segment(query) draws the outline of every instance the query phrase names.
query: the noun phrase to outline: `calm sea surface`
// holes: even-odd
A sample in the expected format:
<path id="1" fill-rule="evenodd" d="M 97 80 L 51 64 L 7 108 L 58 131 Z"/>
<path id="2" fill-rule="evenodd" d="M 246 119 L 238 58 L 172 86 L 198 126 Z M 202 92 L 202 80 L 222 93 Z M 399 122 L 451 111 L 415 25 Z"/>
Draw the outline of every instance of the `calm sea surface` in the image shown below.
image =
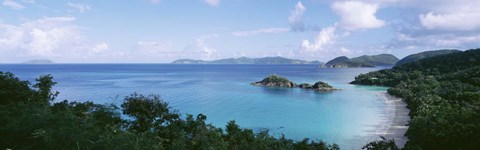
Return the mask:
<path id="1" fill-rule="evenodd" d="M 383 68 L 343 68 L 339 69 L 319 68 L 315 65 L 184 65 L 162 64 L 65 64 L 43 65 L 11 65 L 1 64 L 0 71 L 11 71 L 22 79 L 34 81 L 39 75 L 52 74 L 58 83 L 54 89 L 61 93 L 56 101 L 67 99 L 71 101 L 92 101 L 98 103 L 114 103 L 119 104 L 123 101 L 123 97 L 134 92 L 145 94 L 158 94 L 175 109 L 182 113 L 197 114 L 202 113 L 208 116 L 207 121 L 222 128 L 230 120 L 235 120 L 241 127 L 250 128 L 256 131 L 267 129 L 274 135 L 279 136 L 283 133 L 287 138 L 300 139 L 305 137 L 316 140 L 323 140 L 330 143 L 337 143 L 344 148 L 351 148 L 359 137 L 365 136 L 379 125 L 384 118 L 382 114 L 386 105 L 379 94 L 387 89 L 382 87 L 360 86 L 347 84 L 358 74 L 381 69 Z M 288 78 L 297 83 L 313 83 L 317 81 L 323 81 L 343 90 L 332 92 L 321 92 L 299 89 L 273 88 L 253 86 L 248 83 L 261 80 L 269 74 L 277 74 Z M 359 144 L 354 144 L 356 148 Z"/>

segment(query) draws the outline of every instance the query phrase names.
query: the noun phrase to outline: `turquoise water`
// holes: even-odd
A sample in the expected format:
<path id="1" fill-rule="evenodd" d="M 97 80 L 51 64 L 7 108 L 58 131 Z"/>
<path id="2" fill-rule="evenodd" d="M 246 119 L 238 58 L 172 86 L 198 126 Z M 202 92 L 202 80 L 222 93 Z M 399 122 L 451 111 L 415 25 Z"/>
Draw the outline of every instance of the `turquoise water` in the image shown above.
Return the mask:
<path id="1" fill-rule="evenodd" d="M 283 133 L 287 138 L 300 139 L 307 138 L 340 144 L 344 148 L 352 148 L 358 146 L 359 137 L 365 136 L 379 125 L 384 118 L 382 114 L 386 105 L 379 93 L 384 92 L 387 88 L 379 87 L 358 86 L 348 84 L 356 75 L 383 68 L 342 68 L 338 69 L 324 68 L 319 68 L 315 65 L 181 65 L 159 64 L 91 64 L 87 65 L 71 64 L 57 64 L 53 65 L 0 65 L 0 70 L 13 72 L 22 79 L 33 80 L 41 74 L 52 74 L 58 83 L 55 88 L 61 93 L 56 101 L 66 99 L 73 101 L 93 101 L 97 103 L 121 103 L 123 97 L 134 92 L 145 94 L 158 94 L 175 109 L 181 113 L 197 114 L 202 113 L 208 116 L 207 121 L 223 128 L 229 120 L 235 120 L 241 127 L 253 129 L 257 131 L 267 129 L 274 135 L 279 136 Z M 322 92 L 300 89 L 274 88 L 253 86 L 248 83 L 260 80 L 270 74 L 278 74 L 298 83 L 313 83 L 320 80 L 344 90 L 332 92 Z"/>

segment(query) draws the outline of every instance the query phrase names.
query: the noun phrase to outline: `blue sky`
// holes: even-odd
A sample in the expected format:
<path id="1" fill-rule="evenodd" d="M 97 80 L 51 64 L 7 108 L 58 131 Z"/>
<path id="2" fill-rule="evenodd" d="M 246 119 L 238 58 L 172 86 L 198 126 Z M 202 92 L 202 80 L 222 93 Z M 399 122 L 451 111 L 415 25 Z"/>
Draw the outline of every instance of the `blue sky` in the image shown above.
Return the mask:
<path id="1" fill-rule="evenodd" d="M 52 0 L 0 0 L 0 63 L 14 63 L 34 59 L 48 59 L 61 63 L 167 63 L 179 58 L 201 59 L 208 60 L 242 56 L 253 57 L 280 56 L 299 59 L 327 61 L 335 57 L 344 55 L 350 57 L 386 53 L 393 54 L 400 58 L 409 54 L 429 50 L 448 48 L 466 49 L 480 47 L 480 9 L 480 0 L 424 0 L 420 1 L 410 0 L 198 0 L 127 0 L 123 1 L 101 0 L 68 1 Z"/>

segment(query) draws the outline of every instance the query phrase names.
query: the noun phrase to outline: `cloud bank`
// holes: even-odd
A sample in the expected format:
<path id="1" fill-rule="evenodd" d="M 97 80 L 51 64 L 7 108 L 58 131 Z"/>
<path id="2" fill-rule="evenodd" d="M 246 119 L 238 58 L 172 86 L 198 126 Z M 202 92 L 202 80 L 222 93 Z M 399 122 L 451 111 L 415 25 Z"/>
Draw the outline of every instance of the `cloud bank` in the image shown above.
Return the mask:
<path id="1" fill-rule="evenodd" d="M 339 2 L 334 2 L 331 7 L 335 13 L 339 15 L 341 19 L 340 22 L 340 26 L 348 30 L 366 29 L 377 28 L 381 27 L 385 25 L 384 21 L 377 18 L 375 15 L 379 8 L 379 4 L 372 4 L 366 3 L 359 1 L 341 1 Z"/>

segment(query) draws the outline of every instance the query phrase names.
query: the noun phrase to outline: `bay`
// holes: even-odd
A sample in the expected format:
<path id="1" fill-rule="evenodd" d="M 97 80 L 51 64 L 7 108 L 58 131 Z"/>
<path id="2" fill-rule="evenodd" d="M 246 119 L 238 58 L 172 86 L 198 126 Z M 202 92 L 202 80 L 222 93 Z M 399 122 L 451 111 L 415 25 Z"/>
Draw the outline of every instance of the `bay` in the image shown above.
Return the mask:
<path id="1" fill-rule="evenodd" d="M 51 74 L 58 83 L 54 89 L 61 93 L 55 101 L 60 101 L 66 99 L 70 101 L 91 101 L 102 104 L 121 104 L 124 97 L 134 92 L 145 94 L 158 94 L 174 108 L 183 114 L 197 114 L 201 113 L 207 115 L 207 121 L 219 127 L 224 127 L 228 121 L 235 120 L 241 127 L 252 129 L 256 131 L 269 130 L 271 134 L 299 140 L 306 138 L 325 141 L 329 143 L 338 143 L 343 149 L 357 148 L 366 141 L 360 138 L 367 136 L 379 126 L 385 118 L 384 113 L 386 105 L 380 93 L 386 91 L 385 87 L 361 86 L 348 84 L 357 74 L 378 70 L 384 68 L 320 68 L 316 65 L 186 65 L 164 64 L 60 64 L 38 65 L 14 64 L 1 64 L 0 71 L 10 71 L 22 79 L 33 81 L 39 76 L 45 74 Z M 275 74 L 283 76 L 297 83 L 308 83 L 312 84 L 319 80 L 343 90 L 331 92 L 321 92 L 301 89 L 275 88 L 253 86 L 248 83 L 262 80 L 266 75 Z"/>

